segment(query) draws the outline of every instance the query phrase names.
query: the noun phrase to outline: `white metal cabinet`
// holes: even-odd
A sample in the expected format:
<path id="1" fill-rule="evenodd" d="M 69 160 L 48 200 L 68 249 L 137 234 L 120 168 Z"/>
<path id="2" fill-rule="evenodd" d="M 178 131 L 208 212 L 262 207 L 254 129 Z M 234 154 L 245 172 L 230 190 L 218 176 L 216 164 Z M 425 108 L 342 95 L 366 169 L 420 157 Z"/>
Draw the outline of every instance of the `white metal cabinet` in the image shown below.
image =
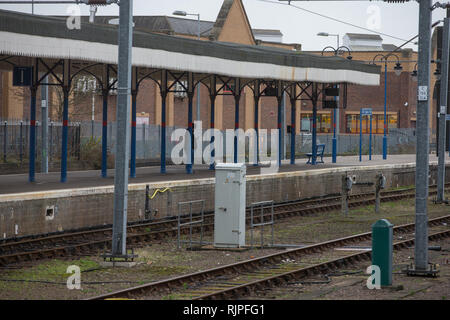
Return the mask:
<path id="1" fill-rule="evenodd" d="M 240 247 L 245 245 L 245 220 L 246 186 L 246 166 L 242 163 L 220 163 L 216 165 L 215 204 L 214 247 Z"/>

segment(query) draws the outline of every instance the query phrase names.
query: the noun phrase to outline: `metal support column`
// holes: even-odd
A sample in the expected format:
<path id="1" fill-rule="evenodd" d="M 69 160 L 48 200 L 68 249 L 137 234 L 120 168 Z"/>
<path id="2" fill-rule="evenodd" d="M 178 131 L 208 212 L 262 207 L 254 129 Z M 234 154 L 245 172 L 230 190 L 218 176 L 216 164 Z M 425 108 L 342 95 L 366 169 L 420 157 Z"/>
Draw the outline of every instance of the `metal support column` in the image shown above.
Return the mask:
<path id="1" fill-rule="evenodd" d="M 190 72 L 188 75 L 188 121 L 189 141 L 189 148 L 190 150 L 188 154 L 189 160 L 188 158 L 188 163 L 186 165 L 186 170 L 187 174 L 192 174 L 193 172 L 194 156 L 194 147 L 193 124 L 193 99 L 194 89 L 193 85 L 194 79 L 193 74 Z"/>
<path id="2" fill-rule="evenodd" d="M 296 147 L 295 149 L 296 128 L 295 126 L 296 122 L 296 84 L 293 84 L 291 88 L 291 97 L 290 101 L 291 105 L 291 136 L 290 157 L 290 164 L 295 164 L 295 153 Z"/>
<path id="3" fill-rule="evenodd" d="M 4 121 L 3 130 L 3 160 L 6 164 L 7 160 L 7 155 L 8 135 L 7 124 L 9 123 L 6 121 Z"/>
<path id="4" fill-rule="evenodd" d="M 22 165 L 23 159 L 23 122 L 21 119 L 20 124 L 20 134 L 19 132 L 20 149 L 19 154 L 20 152 L 19 159 L 20 157 L 20 162 Z"/>
<path id="5" fill-rule="evenodd" d="M 370 126 L 369 143 L 369 161 L 372 160 L 372 119 L 373 119 L 372 115 L 368 116 L 370 117 Z"/>
<path id="6" fill-rule="evenodd" d="M 67 168 L 68 146 L 68 113 L 69 103 L 68 98 L 69 100 L 70 82 L 70 60 L 64 60 L 63 81 L 63 94 L 64 98 L 63 111 L 63 118 L 62 137 L 61 160 L 61 171 L 60 180 L 63 184 L 67 179 Z"/>
<path id="7" fill-rule="evenodd" d="M 31 93 L 30 118 L 30 126 L 29 157 L 29 182 L 35 182 L 35 167 L 36 149 L 35 145 L 36 139 L 36 95 L 37 89 L 34 85 L 30 89 Z"/>
<path id="8" fill-rule="evenodd" d="M 259 154 L 259 110 L 260 90 L 260 81 L 256 80 L 253 91 L 254 93 L 254 128 L 256 136 L 256 162 L 253 166 L 258 166 L 260 161 Z"/>
<path id="9" fill-rule="evenodd" d="M 384 72 L 385 76 L 384 83 L 384 125 L 383 144 L 383 160 L 387 160 L 387 62 L 385 59 L 385 68 Z"/>
<path id="10" fill-rule="evenodd" d="M 418 61 L 418 91 L 417 114 L 417 126 L 416 130 L 417 140 L 417 146 L 416 163 L 416 172 L 415 179 L 416 183 L 415 224 L 415 258 L 414 260 L 416 272 L 428 269 L 428 229 L 427 206 L 428 190 L 429 158 L 429 93 L 430 79 L 431 35 L 431 12 L 432 0 L 423 0 L 419 2 L 419 38 Z"/>
<path id="11" fill-rule="evenodd" d="M 312 165 L 316 165 L 317 153 L 316 155 L 317 145 L 317 84 L 312 84 L 312 86 L 313 94 L 312 92 L 313 116 L 312 137 L 312 157 L 311 163 Z"/>
<path id="12" fill-rule="evenodd" d="M 41 173 L 48 173 L 48 100 L 49 102 L 48 95 L 48 75 L 44 79 L 45 86 L 44 84 L 41 88 L 41 121 L 42 125 L 41 138 Z"/>
<path id="13" fill-rule="evenodd" d="M 109 90 L 104 88 L 102 94 L 103 98 L 102 125 L 102 164 L 101 173 L 103 178 L 107 178 L 107 131 L 108 117 L 107 113 L 108 107 L 108 94 Z"/>
<path id="14" fill-rule="evenodd" d="M 445 160 L 446 120 L 448 87 L 448 68 L 449 64 L 448 61 L 450 52 L 449 48 L 450 34 L 449 27 L 450 29 L 450 18 L 444 18 L 443 39 L 441 61 L 441 70 L 440 93 L 441 106 L 438 114 L 439 118 L 438 121 L 439 121 L 438 162 L 437 192 L 437 202 L 442 203 L 445 199 L 444 188 L 445 190 Z"/>
<path id="15" fill-rule="evenodd" d="M 282 149 L 281 150 L 282 160 L 286 160 L 286 125 L 286 93 L 283 89 L 282 97 L 281 120 L 281 145 Z"/>
<path id="16" fill-rule="evenodd" d="M 215 167 L 215 151 L 214 144 L 215 138 L 214 134 L 215 122 L 215 102 L 217 94 L 216 82 L 216 78 L 214 75 L 211 77 L 210 90 L 210 111 L 211 109 L 210 116 L 210 122 L 211 136 L 210 141 L 212 149 L 211 150 L 211 157 L 209 169 L 214 171 Z"/>
<path id="17" fill-rule="evenodd" d="M 161 109 L 161 151 L 160 158 L 161 162 L 160 167 L 160 172 L 164 174 L 166 171 L 166 111 L 167 89 L 167 70 L 161 70 L 161 84 L 160 91 L 162 104 Z"/>
<path id="18" fill-rule="evenodd" d="M 135 179 L 136 175 L 136 119 L 136 114 L 137 110 L 136 109 L 138 89 L 137 86 L 137 68 L 133 66 L 132 73 L 132 85 L 131 94 L 132 98 L 131 125 L 131 143 L 130 166 L 130 177 Z"/>
<path id="19" fill-rule="evenodd" d="M 362 160 L 362 116 L 363 118 L 362 113 L 362 111 L 360 110 L 359 122 L 360 124 L 360 130 L 359 137 L 360 135 L 359 144 L 359 162 L 363 161 Z"/>
<path id="20" fill-rule="evenodd" d="M 113 225 L 112 252 L 112 257 L 126 257 L 127 213 L 128 187 L 128 167 L 130 147 L 130 104 L 131 82 L 131 59 L 132 37 L 132 0 L 121 0 L 120 4 L 119 19 L 119 37 L 118 44 L 119 48 L 118 67 L 117 122 L 117 138 L 116 147 L 115 170 L 114 207 Z"/>
<path id="21" fill-rule="evenodd" d="M 110 87 L 109 78 L 109 67 L 107 64 L 104 68 L 103 82 L 102 99 L 103 103 L 102 114 L 102 161 L 101 174 L 103 178 L 107 178 L 107 134 L 108 116 L 107 111 L 108 113 L 108 103 L 109 85 Z"/>
<path id="22" fill-rule="evenodd" d="M 277 100 L 278 104 L 277 113 L 277 118 L 278 124 L 277 122 L 278 134 L 278 167 L 281 167 L 282 154 L 283 150 L 282 144 L 283 142 L 282 136 L 283 132 L 282 127 L 282 116 L 283 100 L 283 96 L 284 92 L 282 87 L 283 85 L 281 81 L 278 81 L 277 86 Z"/>
<path id="23" fill-rule="evenodd" d="M 60 180 L 62 183 L 66 182 L 67 178 L 67 168 L 68 146 L 68 100 L 69 92 L 68 88 L 63 88 L 64 101 L 63 108 L 63 118 L 62 137 L 61 160 L 61 173 Z"/>
<path id="24" fill-rule="evenodd" d="M 235 102 L 235 124 L 234 145 L 234 163 L 238 163 L 238 137 L 239 121 L 239 117 L 240 95 L 240 79 L 236 77 L 235 82 L 234 94 Z"/>
<path id="25" fill-rule="evenodd" d="M 339 96 L 337 97 L 333 97 L 337 104 L 337 106 L 333 111 L 333 129 L 332 148 L 332 163 L 336 163 L 337 159 L 337 133 L 339 121 Z M 339 85 L 334 86 L 339 89 Z"/>

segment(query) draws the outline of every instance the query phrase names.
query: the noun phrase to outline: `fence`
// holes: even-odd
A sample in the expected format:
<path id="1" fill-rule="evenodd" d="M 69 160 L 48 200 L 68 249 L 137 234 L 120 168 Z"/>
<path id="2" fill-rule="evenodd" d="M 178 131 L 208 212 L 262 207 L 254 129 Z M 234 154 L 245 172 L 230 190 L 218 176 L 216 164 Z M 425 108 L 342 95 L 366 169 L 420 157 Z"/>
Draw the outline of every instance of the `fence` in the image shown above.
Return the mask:
<path id="1" fill-rule="evenodd" d="M 28 121 L 20 121 L 12 120 L 4 121 L 0 120 L 0 150 L 3 161 L 21 161 L 28 158 L 29 146 L 29 133 L 30 125 Z M 160 151 L 161 129 L 159 125 L 138 124 L 136 128 L 136 158 L 139 160 L 158 161 L 160 157 Z M 80 159 L 81 147 L 88 139 L 95 138 L 101 145 L 102 125 L 101 121 L 84 121 L 86 122 L 73 123 L 69 124 L 69 156 Z M 388 154 L 415 153 L 416 143 L 415 129 L 390 129 L 388 136 Z M 62 124 L 58 122 L 50 122 L 48 131 L 49 147 L 49 161 L 60 159 L 61 147 Z M 338 155 L 357 155 L 359 148 L 359 134 L 339 134 L 338 139 Z M 308 133 L 303 133 L 296 136 L 296 156 L 300 156 L 311 151 L 312 135 Z M 116 132 L 116 122 L 109 122 L 107 127 L 108 143 L 108 150 L 111 154 L 115 154 Z M 172 150 L 178 142 L 171 139 L 172 134 L 176 127 L 166 127 L 166 157 L 170 160 Z M 325 144 L 325 154 L 331 154 L 332 144 L 332 134 L 318 134 L 318 143 Z M 372 135 L 372 154 L 382 154 L 382 135 Z M 41 124 L 37 121 L 36 134 L 36 152 L 38 162 L 41 156 Z M 368 153 L 369 135 L 363 135 L 363 153 Z M 268 132 L 264 142 L 267 146 L 267 152 L 271 152 L 270 148 L 271 142 L 270 136 Z M 290 134 L 286 134 L 286 150 L 288 155 L 290 150 Z M 226 135 L 223 135 L 224 155 L 226 150 L 227 142 Z M 203 141 L 203 151 L 210 141 Z M 248 144 L 245 149 L 248 155 Z"/>
<path id="2" fill-rule="evenodd" d="M 408 129 L 390 129 L 389 133 L 387 136 L 388 150 L 388 154 L 410 154 L 416 152 L 416 142 L 415 129 L 406 128 Z M 359 134 L 340 134 L 338 137 L 338 148 L 337 153 L 340 155 L 357 155 L 359 151 Z M 296 136 L 296 154 L 303 154 L 311 151 L 312 145 L 312 134 L 302 134 Z M 325 144 L 325 154 L 332 154 L 332 142 L 333 134 L 324 135 L 320 133 L 317 137 L 317 144 Z M 383 139 L 383 135 L 372 135 L 372 154 L 382 154 Z M 363 154 L 368 154 L 369 148 L 369 134 L 364 134 L 362 138 Z M 290 151 L 290 134 L 287 138 L 287 146 L 286 150 Z"/>
<path id="3" fill-rule="evenodd" d="M 20 162 L 29 158 L 30 126 L 30 121 L 11 120 L 5 121 L 0 119 L 0 150 L 3 162 Z M 62 122 L 50 122 L 48 129 L 48 149 L 49 161 L 60 159 L 61 154 Z M 79 123 L 71 123 L 68 128 L 68 153 L 70 157 L 80 159 L 81 132 Z M 38 161 L 41 159 L 41 152 L 42 142 L 41 138 L 42 132 L 42 128 L 41 123 L 36 121 L 36 157 Z"/>

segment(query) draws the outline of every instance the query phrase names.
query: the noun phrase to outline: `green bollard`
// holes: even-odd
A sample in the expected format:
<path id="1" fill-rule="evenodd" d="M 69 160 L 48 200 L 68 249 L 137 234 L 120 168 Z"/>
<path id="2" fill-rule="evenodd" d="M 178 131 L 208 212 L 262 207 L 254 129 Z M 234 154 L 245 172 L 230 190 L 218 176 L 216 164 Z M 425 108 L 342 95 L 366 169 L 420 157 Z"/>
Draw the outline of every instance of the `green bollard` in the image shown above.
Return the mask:
<path id="1" fill-rule="evenodd" d="M 380 285 L 383 286 L 387 286 L 392 285 L 392 272 L 393 250 L 393 225 L 389 221 L 385 219 L 381 219 L 376 222 L 372 225 L 372 265 L 379 266 L 381 274 Z"/>

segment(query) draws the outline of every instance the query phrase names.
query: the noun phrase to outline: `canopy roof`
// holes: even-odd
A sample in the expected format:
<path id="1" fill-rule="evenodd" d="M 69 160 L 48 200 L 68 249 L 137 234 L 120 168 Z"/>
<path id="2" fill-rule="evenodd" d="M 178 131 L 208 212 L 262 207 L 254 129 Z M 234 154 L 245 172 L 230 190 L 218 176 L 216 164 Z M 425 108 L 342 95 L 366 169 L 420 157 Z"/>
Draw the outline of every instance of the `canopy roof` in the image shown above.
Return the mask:
<path id="1" fill-rule="evenodd" d="M 134 30 L 132 60 L 133 66 L 155 69 L 166 69 L 176 71 L 187 71 L 202 74 L 212 74 L 249 79 L 263 79 L 293 81 L 307 81 L 329 83 L 345 82 L 366 85 L 379 85 L 380 66 L 366 64 L 339 57 L 325 57 L 299 52 L 263 46 L 252 46 L 212 41 L 201 41 L 143 31 L 137 28 Z M 32 15 L 4 10 L 0 10 L 0 54 L 24 57 L 36 57 L 52 59 L 66 59 L 116 64 L 118 60 L 117 35 L 117 26 L 112 26 L 81 23 L 81 29 L 69 29 L 65 18 Z"/>

